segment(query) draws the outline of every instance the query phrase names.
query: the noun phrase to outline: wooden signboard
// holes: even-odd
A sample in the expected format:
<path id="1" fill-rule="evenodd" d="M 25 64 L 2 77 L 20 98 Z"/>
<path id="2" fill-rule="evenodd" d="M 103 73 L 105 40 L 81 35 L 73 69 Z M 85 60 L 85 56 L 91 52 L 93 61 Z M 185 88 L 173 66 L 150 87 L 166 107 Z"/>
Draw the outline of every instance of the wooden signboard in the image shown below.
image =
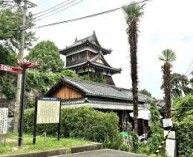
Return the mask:
<path id="1" fill-rule="evenodd" d="M 61 107 L 61 103 L 60 99 L 56 98 L 48 97 L 37 97 L 36 102 L 35 110 L 34 123 L 33 140 L 33 144 L 37 143 L 36 142 L 36 125 L 38 124 L 42 124 L 57 123 L 58 125 L 57 131 L 58 133 L 58 141 L 60 138 L 60 123 Z"/>
<path id="2" fill-rule="evenodd" d="M 60 101 L 56 99 L 57 100 L 38 100 L 37 105 L 37 124 L 41 124 L 54 123 L 59 123 L 60 107 Z"/>

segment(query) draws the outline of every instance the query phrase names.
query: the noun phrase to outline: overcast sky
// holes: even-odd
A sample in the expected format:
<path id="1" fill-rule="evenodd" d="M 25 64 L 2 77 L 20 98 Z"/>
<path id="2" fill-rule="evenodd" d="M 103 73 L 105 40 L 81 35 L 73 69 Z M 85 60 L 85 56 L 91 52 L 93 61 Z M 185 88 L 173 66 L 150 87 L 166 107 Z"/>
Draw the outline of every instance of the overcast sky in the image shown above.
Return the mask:
<path id="1" fill-rule="evenodd" d="M 189 74 L 193 65 L 193 8 L 192 10 L 193 0 L 152 0 L 147 2 L 144 9 L 144 16 L 141 18 L 139 27 L 138 56 L 139 88 L 140 89 L 146 89 L 151 92 L 154 97 L 159 98 L 163 98 L 163 93 L 160 89 L 162 78 L 161 66 L 163 63 L 158 60 L 158 56 L 161 55 L 161 51 L 167 48 L 171 49 L 177 54 L 177 59 L 173 64 L 173 72 L 184 74 Z M 124 12 L 120 9 L 120 10 L 104 15 L 69 23 L 66 23 L 54 26 L 36 29 L 36 36 L 40 39 L 37 41 L 46 40 L 51 40 L 57 45 L 60 50 L 72 44 L 76 37 L 79 39 L 89 36 L 95 31 L 100 44 L 105 48 L 112 49 L 112 54 L 104 56 L 112 67 L 118 68 L 122 68 L 121 74 L 117 74 L 113 77 L 116 85 L 125 88 L 131 88 L 129 52 L 129 48 L 126 31 L 127 26 L 125 20 Z M 70 19 L 88 15 L 119 7 L 125 4 L 129 4 L 131 0 L 77 0 L 76 2 L 81 1 L 81 2 L 59 13 L 39 21 L 37 21 L 37 26 Z M 32 2 L 36 3 L 37 7 L 30 10 L 34 13 L 37 13 L 60 3 L 66 0 L 32 0 Z"/>

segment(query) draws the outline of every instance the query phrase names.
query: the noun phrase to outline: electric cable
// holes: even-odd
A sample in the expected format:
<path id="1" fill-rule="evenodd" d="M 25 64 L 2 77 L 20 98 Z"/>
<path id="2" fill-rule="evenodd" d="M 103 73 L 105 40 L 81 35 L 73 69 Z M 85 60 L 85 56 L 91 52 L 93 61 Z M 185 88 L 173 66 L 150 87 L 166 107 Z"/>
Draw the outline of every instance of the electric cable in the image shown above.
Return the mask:
<path id="1" fill-rule="evenodd" d="M 36 22 L 42 20 L 56 14 L 65 10 L 73 6 L 78 4 L 84 0 L 79 0 L 81 1 L 75 2 L 75 3 L 68 6 L 59 10 L 55 10 L 56 12 L 46 16 L 38 19 L 37 17 L 37 20 L 33 21 Z M 75 0 L 71 2 L 77 1 Z M 70 4 L 69 2 L 68 4 Z M 34 19 L 36 19 L 35 17 Z"/>
<path id="2" fill-rule="evenodd" d="M 75 18 L 63 21 L 62 21 L 51 23 L 48 24 L 35 27 L 33 28 L 37 29 L 41 29 L 40 28 L 52 26 L 61 24 L 66 23 L 77 21 L 82 20 L 88 18 L 90 18 L 98 16 L 109 13 L 116 11 L 122 8 L 123 7 L 120 7 L 112 9 L 97 13 L 88 15 L 86 16 Z M 152 1 L 150 0 L 143 0 L 138 2 L 132 3 L 134 4 L 138 4 L 143 3 L 148 1 Z"/>
<path id="3" fill-rule="evenodd" d="M 34 13 L 34 17 L 35 19 L 46 15 L 55 11 L 56 11 L 61 8 L 64 7 L 69 4 L 73 2 L 72 0 L 67 0 L 63 2 L 50 8 L 43 11 L 39 13 L 35 14 Z M 73 0 L 75 1 L 77 0 Z"/>

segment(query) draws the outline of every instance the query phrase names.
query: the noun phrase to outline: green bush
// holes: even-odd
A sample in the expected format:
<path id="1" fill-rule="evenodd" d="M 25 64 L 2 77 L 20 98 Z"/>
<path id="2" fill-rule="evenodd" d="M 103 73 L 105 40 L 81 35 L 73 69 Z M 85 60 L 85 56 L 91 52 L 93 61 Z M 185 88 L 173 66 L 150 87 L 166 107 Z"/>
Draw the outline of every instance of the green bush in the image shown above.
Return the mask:
<path id="1" fill-rule="evenodd" d="M 131 151 L 131 149 L 130 145 L 129 145 L 125 143 L 124 144 L 123 137 L 119 134 L 117 134 L 117 135 L 109 137 L 110 136 L 106 136 L 104 141 L 103 144 L 103 148 L 112 149 L 126 151 Z"/>
<path id="2" fill-rule="evenodd" d="M 118 133 L 118 118 L 116 114 L 114 113 L 104 113 L 87 107 L 83 107 L 81 108 L 62 108 L 61 113 L 61 136 L 64 137 L 76 137 L 99 142 L 103 142 L 107 136 L 112 137 L 116 137 Z M 25 125 L 24 130 L 28 133 L 32 133 L 33 127 L 34 114 L 34 110 L 29 109 L 25 111 L 24 120 Z M 41 134 L 46 131 L 47 135 L 55 135 L 57 132 L 57 124 L 40 124 L 42 125 L 37 125 L 37 133 Z"/>
<path id="3" fill-rule="evenodd" d="M 176 132 L 177 144 L 177 152 L 179 156 L 181 156 L 186 157 L 193 156 L 193 140 L 192 142 L 193 136 L 193 131 L 192 133 L 193 127 L 193 95 L 188 95 L 188 96 L 181 98 L 176 99 L 174 102 L 176 109 L 173 115 L 174 117 L 174 128 Z"/>
<path id="4" fill-rule="evenodd" d="M 188 157 L 193 156 L 193 143 L 192 138 L 193 140 L 193 116 L 188 116 L 190 117 L 185 118 L 183 121 L 174 123 L 174 127 L 176 132 L 177 142 L 177 151 L 179 156 Z"/>

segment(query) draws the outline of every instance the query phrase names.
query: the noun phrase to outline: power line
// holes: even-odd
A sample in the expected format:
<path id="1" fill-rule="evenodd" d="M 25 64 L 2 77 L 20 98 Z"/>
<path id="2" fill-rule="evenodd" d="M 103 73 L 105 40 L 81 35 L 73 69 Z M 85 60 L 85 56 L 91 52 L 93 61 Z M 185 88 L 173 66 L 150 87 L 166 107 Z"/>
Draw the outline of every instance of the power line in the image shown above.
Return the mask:
<path id="1" fill-rule="evenodd" d="M 73 4 L 59 10 L 55 10 L 56 12 L 49 15 L 45 16 L 47 14 L 43 15 L 44 17 L 40 18 L 39 19 L 37 18 L 37 20 L 35 20 L 35 22 L 42 20 L 46 18 L 56 14 L 63 11 L 83 1 L 83 0 L 81 0 L 77 2 L 72 4 Z M 71 4 L 70 3 L 75 2 L 76 0 L 73 0 L 73 1 L 65 5 Z M 53 10 L 52 12 L 54 12 Z M 61 6 L 64 7 L 64 6 Z M 51 13 L 51 12 L 50 12 Z M 36 19 L 36 18 L 35 18 Z"/>
<path id="2" fill-rule="evenodd" d="M 36 28 L 43 28 L 44 27 L 56 25 L 64 23 L 72 22 L 82 20 L 88 18 L 89 18 L 101 15 L 112 12 L 116 11 L 120 9 L 120 7 L 118 8 L 113 9 L 106 11 L 102 12 L 89 15 L 81 17 L 68 20 L 58 22 L 52 23 L 45 25 L 39 26 Z"/>
<path id="3" fill-rule="evenodd" d="M 174 110 L 179 109 L 193 109 L 193 107 L 174 107 Z"/>
<path id="4" fill-rule="evenodd" d="M 34 14 L 34 16 L 38 15 L 51 10 L 58 7 L 59 6 L 71 0 L 67 0 L 65 1 L 60 3 L 52 7 L 38 13 Z"/>
<path id="5" fill-rule="evenodd" d="M 33 27 L 39 29 L 45 27 L 52 26 L 60 24 L 72 22 L 82 20 L 88 18 L 90 18 L 98 16 L 109 13 L 116 11 L 122 8 L 123 7 L 120 7 L 116 8 L 105 11 L 93 14 L 81 17 L 76 18 L 63 21 L 56 22 L 40 26 L 36 27 Z M 131 4 L 138 4 L 143 3 L 148 1 L 152 1 L 150 0 L 144 0 L 137 2 Z"/>

